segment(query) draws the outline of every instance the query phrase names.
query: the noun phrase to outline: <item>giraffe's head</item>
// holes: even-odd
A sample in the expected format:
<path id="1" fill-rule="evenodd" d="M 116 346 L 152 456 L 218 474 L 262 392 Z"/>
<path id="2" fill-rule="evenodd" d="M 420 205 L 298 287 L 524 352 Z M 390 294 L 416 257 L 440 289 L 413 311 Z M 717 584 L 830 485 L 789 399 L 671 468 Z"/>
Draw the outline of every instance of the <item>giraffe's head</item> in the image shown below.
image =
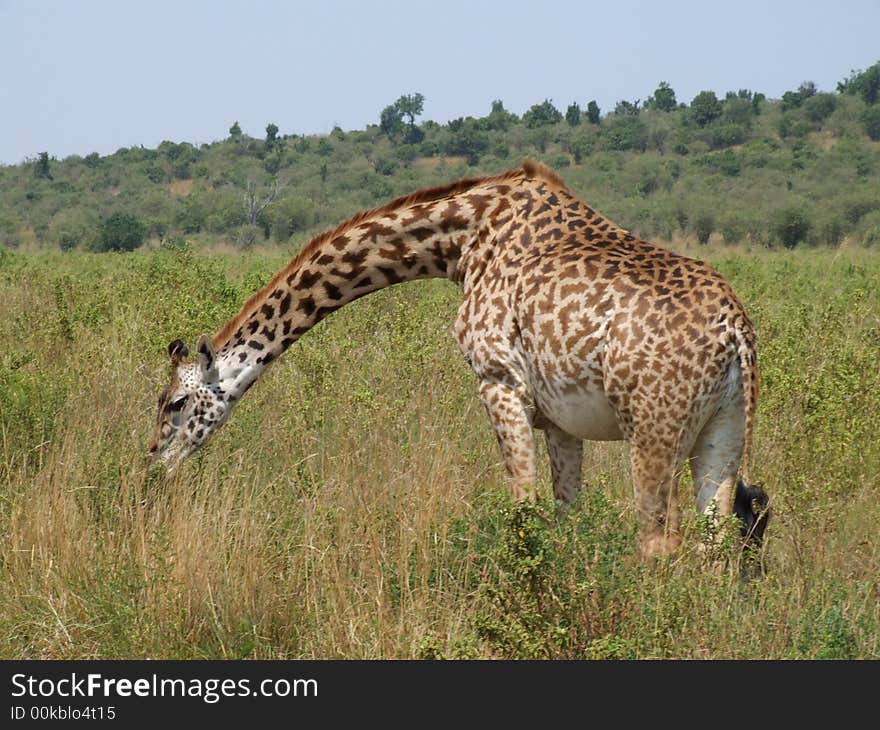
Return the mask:
<path id="1" fill-rule="evenodd" d="M 210 337 L 203 335 L 198 339 L 197 358 L 188 361 L 189 352 L 184 343 L 179 339 L 169 343 L 168 350 L 171 361 L 171 382 L 159 396 L 156 429 L 149 447 L 150 462 L 160 461 L 166 466 L 169 474 L 173 473 L 182 460 L 197 449 L 227 420 L 232 404 L 221 386 L 215 354 Z"/>

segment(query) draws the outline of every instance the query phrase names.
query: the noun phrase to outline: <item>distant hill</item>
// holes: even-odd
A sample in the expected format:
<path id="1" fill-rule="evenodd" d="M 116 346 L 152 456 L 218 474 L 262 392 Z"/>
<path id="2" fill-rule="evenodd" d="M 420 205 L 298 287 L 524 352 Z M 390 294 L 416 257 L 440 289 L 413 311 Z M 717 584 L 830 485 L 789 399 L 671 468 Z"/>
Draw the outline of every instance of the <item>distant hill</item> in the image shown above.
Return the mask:
<path id="1" fill-rule="evenodd" d="M 189 241 L 201 246 L 224 244 L 246 247 L 264 239 L 293 246 L 360 210 L 397 195 L 462 177 L 492 174 L 518 165 L 528 155 L 551 165 L 584 200 L 639 236 L 663 242 L 679 237 L 770 246 L 880 244 L 880 62 L 866 70 L 852 73 L 834 92 L 822 92 L 809 82 L 773 101 L 746 89 L 719 97 L 707 90 L 684 105 L 664 82 L 645 102 L 623 101 L 603 115 L 594 102 L 558 109 L 547 99 L 518 117 L 495 100 L 486 117 L 457 119 L 443 125 L 418 120 L 424 99 L 419 94 L 403 96 L 377 115 L 379 124 L 354 132 L 335 128 L 326 136 L 283 135 L 269 123 L 265 140 L 248 137 L 234 124 L 227 139 L 199 146 L 166 141 L 154 149 L 133 146 L 104 157 L 94 154 L 57 160 L 46 151 L 22 165 L 0 167 L 0 245 L 12 248 L 56 247 L 99 251 Z"/>

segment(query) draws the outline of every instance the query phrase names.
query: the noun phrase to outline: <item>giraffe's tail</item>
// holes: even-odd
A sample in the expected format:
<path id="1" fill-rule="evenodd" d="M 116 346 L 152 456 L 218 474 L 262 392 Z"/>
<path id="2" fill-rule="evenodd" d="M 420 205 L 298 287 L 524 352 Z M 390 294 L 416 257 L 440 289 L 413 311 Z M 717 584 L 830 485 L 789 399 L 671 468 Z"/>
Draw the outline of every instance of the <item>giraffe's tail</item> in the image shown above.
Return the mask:
<path id="1" fill-rule="evenodd" d="M 759 383 L 754 330 L 750 323 L 746 320 L 736 323 L 736 342 L 742 381 L 744 404 L 744 444 L 742 462 L 742 478 L 746 485 L 751 484 L 750 475 L 752 438 L 758 399 Z"/>
<path id="2" fill-rule="evenodd" d="M 750 477 L 752 439 L 757 406 L 759 385 L 756 350 L 756 336 L 753 328 L 747 316 L 737 322 L 735 329 L 738 357 L 740 365 L 744 404 L 744 442 L 741 471 L 743 476 L 735 485 L 733 512 L 742 522 L 742 535 L 745 540 L 745 545 L 760 548 L 763 542 L 765 531 L 771 515 L 769 496 L 761 485 L 753 484 Z"/>

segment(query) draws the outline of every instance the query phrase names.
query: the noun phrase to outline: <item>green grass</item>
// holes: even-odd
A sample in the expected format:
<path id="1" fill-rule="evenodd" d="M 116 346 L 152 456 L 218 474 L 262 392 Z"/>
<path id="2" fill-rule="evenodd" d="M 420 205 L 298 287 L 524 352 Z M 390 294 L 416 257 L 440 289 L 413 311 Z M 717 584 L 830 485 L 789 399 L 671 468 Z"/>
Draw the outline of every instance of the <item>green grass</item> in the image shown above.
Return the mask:
<path id="1" fill-rule="evenodd" d="M 638 559 L 625 445 L 588 443 L 582 501 L 560 521 L 553 516 L 546 454 L 540 454 L 541 504 L 516 508 L 507 496 L 495 440 L 475 393 L 475 381 L 449 335 L 460 294 L 446 281 L 419 282 L 385 290 L 344 308 L 307 334 L 252 389 L 222 431 L 167 485 L 146 474 L 145 456 L 159 390 L 166 384 L 168 340 L 214 331 L 287 259 L 286 253 L 202 256 L 183 249 L 121 255 L 0 253 L 0 656 L 7 658 L 404 658 L 418 657 L 701 658 L 880 658 L 880 541 L 880 253 L 848 246 L 838 250 L 700 249 L 732 282 L 757 325 L 763 383 L 752 471 L 773 496 L 775 515 L 767 536 L 767 576 L 743 586 L 735 573 L 706 562 L 689 483 L 682 482 L 686 540 L 673 561 L 648 564 Z"/>

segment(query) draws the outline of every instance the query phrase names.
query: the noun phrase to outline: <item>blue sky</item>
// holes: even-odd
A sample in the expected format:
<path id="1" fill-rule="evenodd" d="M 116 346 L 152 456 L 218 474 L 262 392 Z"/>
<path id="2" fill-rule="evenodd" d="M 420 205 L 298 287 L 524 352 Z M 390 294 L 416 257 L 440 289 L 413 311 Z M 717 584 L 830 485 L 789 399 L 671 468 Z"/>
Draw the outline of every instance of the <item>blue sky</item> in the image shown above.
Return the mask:
<path id="1" fill-rule="evenodd" d="M 123 146 L 156 146 L 161 140 L 208 142 L 225 137 L 234 120 L 250 135 L 262 137 L 270 121 L 284 133 L 328 133 L 334 125 L 356 130 L 377 122 L 381 109 L 404 93 L 421 92 L 426 98 L 424 118 L 442 122 L 461 116 L 484 116 L 496 98 L 518 114 L 549 97 L 559 108 L 596 99 L 604 113 L 620 99 L 645 99 L 663 79 L 671 84 L 680 100 L 689 102 L 700 90 L 754 89 L 774 99 L 808 79 L 829 91 L 854 68 L 865 68 L 880 59 L 880 0 L 695 2 L 608 0 L 603 2 L 458 0 L 363 2 L 316 0 L 310 2 L 121 0 L 0 0 L 0 164 L 14 164 L 47 150 L 52 157 L 112 152 Z"/>

